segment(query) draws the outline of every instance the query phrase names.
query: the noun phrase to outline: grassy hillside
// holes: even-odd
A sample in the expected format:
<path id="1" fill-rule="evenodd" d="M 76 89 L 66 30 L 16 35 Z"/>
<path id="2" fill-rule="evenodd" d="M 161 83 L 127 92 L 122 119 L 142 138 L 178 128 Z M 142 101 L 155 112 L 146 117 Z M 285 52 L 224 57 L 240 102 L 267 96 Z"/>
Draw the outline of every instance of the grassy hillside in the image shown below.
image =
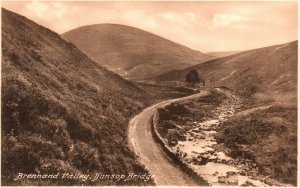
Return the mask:
<path id="1" fill-rule="evenodd" d="M 172 71 L 154 78 L 158 82 L 166 83 L 168 81 L 176 82 L 183 81 L 188 71 L 193 69 L 197 70 L 206 81 L 207 86 L 225 86 L 235 91 L 244 99 L 243 104 L 242 111 L 235 116 L 226 121 L 222 122 L 217 134 L 218 148 L 225 153 L 238 160 L 242 160 L 246 158 L 257 165 L 259 175 L 265 175 L 285 183 L 297 185 L 297 82 L 297 56 L 298 50 L 297 41 L 289 43 L 252 50 L 213 60 L 182 70 Z M 188 105 L 189 108 L 196 109 L 193 105 Z"/>
<path id="2" fill-rule="evenodd" d="M 179 80 L 183 81 L 187 72 L 192 69 L 196 69 L 206 80 L 206 84 L 216 86 L 226 86 L 235 90 L 245 95 L 254 97 L 257 100 L 289 101 L 295 104 L 297 96 L 296 92 L 297 84 L 297 41 L 296 41 L 285 44 L 273 46 L 247 51 L 233 55 L 213 60 L 182 70 L 172 71 L 154 78 L 153 79 L 157 81 L 174 81 Z"/>
<path id="3" fill-rule="evenodd" d="M 85 185 L 92 184 L 101 185 L 130 184 L 135 185 L 152 184 L 152 181 L 144 182 L 143 180 L 127 181 L 104 180 L 93 182 L 85 182 L 78 180 L 34 180 L 12 181 L 19 173 L 48 174 L 60 172 L 77 173 L 127 174 L 131 172 L 137 174 L 147 172 L 127 146 L 126 131 L 129 118 L 142 109 L 144 105 L 141 101 L 146 101 L 146 94 L 134 84 L 123 79 L 119 75 L 112 73 L 90 59 L 73 45 L 64 41 L 59 35 L 27 19 L 12 12 L 2 9 L 2 92 L 2 115 L 1 130 L 2 144 L 1 179 L 2 185 Z"/>
<path id="4" fill-rule="evenodd" d="M 81 27 L 70 31 L 62 35 L 66 40 L 72 42 L 81 50 L 97 62 L 118 74 L 127 78 L 134 79 L 142 79 L 163 73 L 175 69 L 182 69 L 192 65 L 198 64 L 213 58 L 213 57 L 188 48 L 165 39 L 158 36 L 139 29 L 127 26 L 114 24 L 100 24 L 96 25 L 93 25 Z"/>
<path id="5" fill-rule="evenodd" d="M 291 184 L 295 186 L 297 185 L 297 107 L 287 107 L 276 105 L 264 110 L 258 110 L 253 113 L 248 114 L 244 116 L 238 116 L 229 120 L 229 121 L 223 123 L 217 135 L 217 141 L 219 145 L 224 144 L 224 146 L 230 149 L 227 154 L 235 158 L 247 158 L 256 163 L 258 167 L 259 174 L 269 175 L 269 176 L 282 182 Z"/>

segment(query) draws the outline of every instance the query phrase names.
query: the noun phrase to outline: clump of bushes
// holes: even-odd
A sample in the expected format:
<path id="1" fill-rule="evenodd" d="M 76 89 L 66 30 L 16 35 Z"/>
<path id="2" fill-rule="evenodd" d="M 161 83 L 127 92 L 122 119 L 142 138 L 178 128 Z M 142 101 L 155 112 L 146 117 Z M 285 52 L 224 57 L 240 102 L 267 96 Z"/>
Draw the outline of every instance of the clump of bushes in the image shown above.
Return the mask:
<path id="1" fill-rule="evenodd" d="M 230 147 L 233 146 L 233 147 L 240 144 L 254 144 L 260 142 L 263 138 L 268 136 L 273 130 L 273 129 L 272 125 L 264 123 L 260 120 L 254 119 L 247 121 L 240 119 L 236 119 L 236 120 L 224 122 L 222 126 L 223 126 L 219 134 L 218 138 L 217 138 L 219 142 L 225 143 L 225 145 Z"/>
<path id="2" fill-rule="evenodd" d="M 180 103 L 171 103 L 170 105 L 166 106 L 166 111 L 167 109 L 170 113 L 168 114 L 180 115 L 184 115 L 189 113 L 190 112 L 187 106 L 187 105 Z"/>

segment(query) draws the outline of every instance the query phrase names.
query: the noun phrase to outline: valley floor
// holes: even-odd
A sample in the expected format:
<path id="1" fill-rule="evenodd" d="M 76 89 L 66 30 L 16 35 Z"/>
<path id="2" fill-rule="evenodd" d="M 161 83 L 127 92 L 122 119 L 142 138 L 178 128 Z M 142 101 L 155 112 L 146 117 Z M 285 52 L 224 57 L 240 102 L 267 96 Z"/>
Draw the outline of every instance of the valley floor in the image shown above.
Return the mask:
<path id="1" fill-rule="evenodd" d="M 290 127 L 297 124 L 292 124 L 293 116 L 293 112 L 288 116 L 292 117 L 284 123 L 278 124 L 280 117 L 285 112 L 291 111 L 293 109 L 278 109 L 279 107 L 266 106 L 249 110 L 242 111 L 243 99 L 226 90 L 221 89 L 217 89 L 200 98 L 187 101 L 174 103 L 159 110 L 160 123 L 159 128 L 161 136 L 165 138 L 166 141 L 181 160 L 185 161 L 213 186 L 221 185 L 250 186 L 292 186 L 296 184 L 297 148 L 295 143 L 288 144 L 283 135 L 287 135 L 290 141 L 297 140 L 295 129 Z M 272 125 L 255 112 L 261 113 L 264 112 L 264 117 L 268 117 L 274 120 Z M 284 154 L 286 159 L 277 157 Z M 273 162 L 273 164 L 267 163 L 268 160 Z M 273 109 L 273 112 L 267 112 Z M 277 148 L 281 149 L 280 153 Z"/>

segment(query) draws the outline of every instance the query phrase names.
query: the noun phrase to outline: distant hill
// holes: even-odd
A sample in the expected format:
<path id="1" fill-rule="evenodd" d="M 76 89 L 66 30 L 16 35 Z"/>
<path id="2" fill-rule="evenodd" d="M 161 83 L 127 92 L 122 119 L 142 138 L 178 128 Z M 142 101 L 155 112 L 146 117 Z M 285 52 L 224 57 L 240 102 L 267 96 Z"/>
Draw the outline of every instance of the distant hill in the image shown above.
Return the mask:
<path id="1" fill-rule="evenodd" d="M 217 52 L 209 52 L 205 54 L 218 58 L 224 57 L 236 54 L 242 52 L 240 51 L 221 51 Z"/>
<path id="2" fill-rule="evenodd" d="M 127 146 L 127 129 L 128 119 L 143 108 L 143 101 L 147 95 L 137 86 L 104 68 L 90 59 L 73 45 L 65 41 L 57 34 L 15 13 L 2 9 L 2 86 L 1 93 L 2 97 L 1 136 L 2 140 L 1 155 L 1 185 L 110 185 L 121 184 L 125 181 L 106 180 L 95 182 L 89 181 L 85 182 L 72 179 L 55 180 L 51 179 L 14 181 L 18 173 L 33 174 L 79 173 L 88 174 L 96 173 L 107 174 L 147 173 L 143 166 L 138 163 L 137 159 Z M 136 185 L 141 185 L 154 183 L 136 180 L 124 183 Z"/>
<path id="3" fill-rule="evenodd" d="M 204 78 L 206 80 L 206 84 L 216 86 L 224 86 L 229 87 L 247 95 L 253 95 L 258 100 L 263 100 L 288 101 L 296 101 L 297 97 L 297 56 L 298 46 L 297 41 L 289 43 L 251 50 L 225 57 L 213 60 L 181 70 L 172 71 L 153 78 L 153 80 L 160 81 L 183 81 L 187 72 L 192 69 L 196 69 Z"/>
<path id="4" fill-rule="evenodd" d="M 114 24 L 98 24 L 96 25 L 91 25 L 78 28 L 65 33 L 62 35 L 64 39 L 73 43 L 81 50 L 101 65 L 102 65 L 124 77 L 132 79 L 142 79 L 164 73 L 165 72 L 176 69 L 182 69 L 192 65 L 198 64 L 214 58 L 211 56 L 191 49 L 145 31 L 132 27 Z"/>

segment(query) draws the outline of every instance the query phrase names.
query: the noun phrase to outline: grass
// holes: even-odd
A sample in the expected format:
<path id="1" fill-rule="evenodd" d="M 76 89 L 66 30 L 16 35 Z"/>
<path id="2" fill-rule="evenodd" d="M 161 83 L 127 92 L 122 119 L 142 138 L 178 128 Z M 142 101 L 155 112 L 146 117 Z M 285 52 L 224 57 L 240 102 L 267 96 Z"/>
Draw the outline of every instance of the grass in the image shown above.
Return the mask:
<path id="1" fill-rule="evenodd" d="M 212 58 L 211 56 L 199 52 L 152 34 L 136 28 L 123 25 L 113 24 L 98 24 L 96 25 L 85 26 L 67 32 L 62 35 L 66 40 L 70 41 L 90 57 L 100 64 L 108 67 L 112 70 L 119 73 L 127 78 L 140 80 L 163 73 L 170 70 L 185 68 L 192 65 L 200 63 Z"/>
<path id="2" fill-rule="evenodd" d="M 25 185 L 121 185 L 125 182 L 109 180 L 94 182 L 83 182 L 76 180 L 31 180 L 17 181 L 13 180 L 19 172 L 24 173 L 45 174 L 61 172 L 90 174 L 97 172 L 104 174 L 126 174 L 130 173 L 139 174 L 149 173 L 138 160 L 134 153 L 130 151 L 127 141 L 127 126 L 130 119 L 154 99 L 141 89 L 132 83 L 98 65 L 81 52 L 73 45 L 64 41 L 59 35 L 27 19 L 9 11 L 2 9 L 2 45 L 1 114 L 1 138 L 2 143 L 1 158 L 1 184 L 10 186 Z M 125 185 L 154 185 L 153 181 L 134 180 L 127 181 Z"/>
<path id="3" fill-rule="evenodd" d="M 246 115 L 233 117 L 222 123 L 216 136 L 217 141 L 219 145 L 225 146 L 224 151 L 234 158 L 241 158 L 250 160 L 256 163 L 261 175 L 269 176 L 282 182 L 297 185 L 297 108 L 292 105 L 274 105 L 269 108 L 255 111 Z M 196 99 L 174 103 L 169 105 L 164 108 L 158 110 L 160 120 L 158 130 L 162 137 L 169 141 L 170 146 L 171 145 L 182 139 L 182 135 L 187 127 L 188 128 L 194 121 L 199 122 L 210 116 L 211 110 L 217 107 L 223 101 L 225 96 L 212 90 L 209 95 Z M 261 105 L 255 103 L 250 97 L 246 101 L 246 105 L 241 108 L 245 110 L 247 106 L 249 107 L 256 107 Z M 263 105 L 270 105 L 269 102 Z M 182 129 L 178 129 L 179 125 Z"/>
<path id="4" fill-rule="evenodd" d="M 259 95 L 263 96 L 264 100 L 269 100 L 291 102 L 295 103 L 295 99 L 297 99 L 297 63 L 298 41 L 294 41 L 286 44 L 272 46 L 246 51 L 229 56 L 215 59 L 181 70 L 173 70 L 155 77 L 151 80 L 162 81 L 184 81 L 188 72 L 193 69 L 197 70 L 199 74 L 203 76 L 207 85 L 213 86 L 215 87 L 226 86 L 237 92 L 242 96 L 247 97 L 253 97 L 253 95 Z"/>
<path id="5" fill-rule="evenodd" d="M 143 90 L 147 92 L 154 100 L 155 101 L 167 100 L 167 99 L 183 97 L 189 95 L 199 92 L 199 90 L 197 89 L 191 88 L 181 84 L 177 83 L 171 83 L 173 84 L 165 83 L 159 83 L 141 82 L 133 82 Z"/>
<path id="6" fill-rule="evenodd" d="M 258 164 L 259 169 L 259 173 L 270 176 L 283 182 L 295 185 L 297 184 L 297 109 L 294 107 L 283 107 L 278 105 L 264 110 L 260 110 L 244 117 L 236 117 L 224 122 L 218 134 L 217 141 L 219 143 L 224 143 L 231 151 L 230 156 L 237 158 L 241 157 L 250 159 Z"/>
<path id="7" fill-rule="evenodd" d="M 147 85 L 143 86 L 138 86 L 105 69 L 90 59 L 73 45 L 65 41 L 57 34 L 27 19 L 7 10 L 2 9 L 2 51 L 1 108 L 2 142 L 1 181 L 2 185 L 19 186 L 41 185 L 45 186 L 52 185 L 60 186 L 65 185 L 154 185 L 154 181 L 132 180 L 127 182 L 110 180 L 101 180 L 97 182 L 84 182 L 77 180 L 29 180 L 13 181 L 19 172 L 24 173 L 46 174 L 53 173 L 93 174 L 97 172 L 103 174 L 144 174 L 149 172 L 139 161 L 136 155 L 128 148 L 127 127 L 129 119 L 149 105 L 162 99 L 188 95 L 194 91 L 184 88 Z"/>

